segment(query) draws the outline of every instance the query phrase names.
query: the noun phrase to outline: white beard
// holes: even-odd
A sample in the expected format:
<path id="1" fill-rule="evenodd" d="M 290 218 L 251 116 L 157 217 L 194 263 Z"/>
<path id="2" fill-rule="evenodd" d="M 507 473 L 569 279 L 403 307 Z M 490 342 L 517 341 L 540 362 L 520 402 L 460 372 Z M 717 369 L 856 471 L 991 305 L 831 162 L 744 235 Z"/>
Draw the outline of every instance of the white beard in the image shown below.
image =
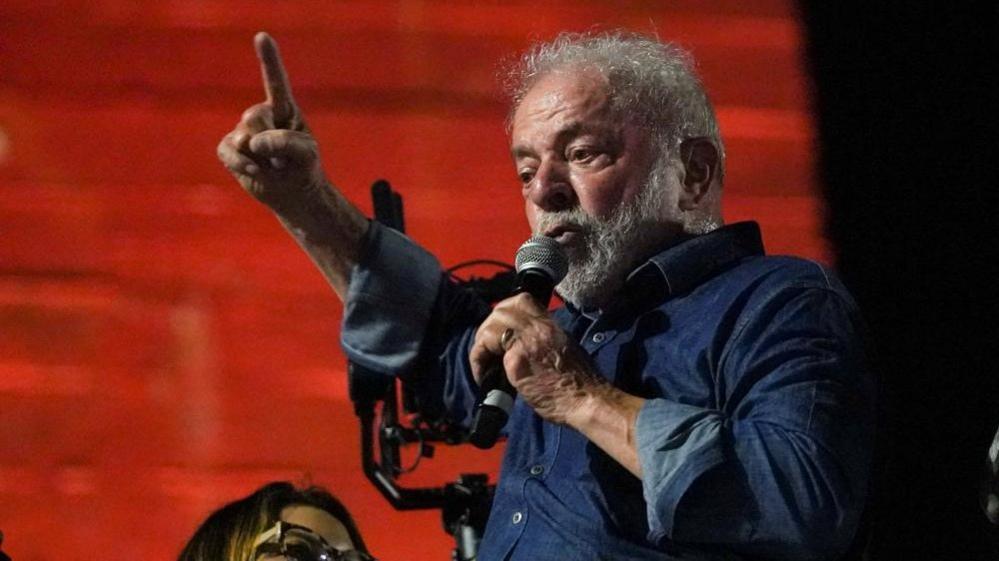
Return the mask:
<path id="1" fill-rule="evenodd" d="M 644 188 L 633 200 L 623 203 L 604 219 L 599 219 L 585 213 L 579 208 L 556 212 L 539 212 L 536 217 L 535 236 L 557 225 L 569 224 L 579 229 L 579 237 L 572 243 L 564 245 L 569 262 L 568 274 L 557 287 L 558 294 L 566 301 L 580 308 L 603 307 L 623 286 L 628 274 L 645 258 L 682 229 L 680 212 L 673 202 L 677 186 L 667 159 L 663 157 L 654 167 Z"/>

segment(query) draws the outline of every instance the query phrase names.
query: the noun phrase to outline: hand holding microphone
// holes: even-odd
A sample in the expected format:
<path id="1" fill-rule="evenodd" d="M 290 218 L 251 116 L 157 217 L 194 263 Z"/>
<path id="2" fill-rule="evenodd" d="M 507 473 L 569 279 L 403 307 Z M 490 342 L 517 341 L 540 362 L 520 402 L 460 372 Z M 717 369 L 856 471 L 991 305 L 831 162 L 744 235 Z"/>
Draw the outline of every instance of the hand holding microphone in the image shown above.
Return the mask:
<path id="1" fill-rule="evenodd" d="M 507 360 L 518 360 L 519 354 L 507 359 L 507 353 L 526 332 L 539 330 L 537 319 L 552 334 L 558 333 L 565 339 L 565 334 L 548 318 L 546 310 L 554 288 L 564 277 L 568 268 L 568 262 L 561 247 L 553 238 L 535 235 L 522 245 L 516 255 L 517 285 L 513 294 L 522 296 L 511 298 L 498 305 L 492 314 L 480 328 L 470 355 L 473 371 L 480 385 L 480 395 L 469 439 L 478 448 L 489 448 L 494 445 L 502 428 L 506 423 L 517 393 L 510 381 L 504 367 Z M 562 355 L 556 351 L 551 360 L 560 363 Z M 513 365 L 515 370 L 521 370 L 525 365 Z"/>

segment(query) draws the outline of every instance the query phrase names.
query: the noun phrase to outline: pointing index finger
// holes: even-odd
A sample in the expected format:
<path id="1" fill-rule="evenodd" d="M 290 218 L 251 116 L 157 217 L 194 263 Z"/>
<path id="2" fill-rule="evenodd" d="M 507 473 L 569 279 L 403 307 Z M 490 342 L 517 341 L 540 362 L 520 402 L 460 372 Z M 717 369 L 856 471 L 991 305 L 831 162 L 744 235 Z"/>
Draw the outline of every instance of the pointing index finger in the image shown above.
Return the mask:
<path id="1" fill-rule="evenodd" d="M 272 105 L 274 124 L 280 128 L 284 128 L 290 125 L 295 113 L 295 107 L 287 74 L 282 62 L 276 41 L 268 34 L 264 32 L 258 32 L 254 39 L 255 49 L 260 63 L 267 100 Z"/>

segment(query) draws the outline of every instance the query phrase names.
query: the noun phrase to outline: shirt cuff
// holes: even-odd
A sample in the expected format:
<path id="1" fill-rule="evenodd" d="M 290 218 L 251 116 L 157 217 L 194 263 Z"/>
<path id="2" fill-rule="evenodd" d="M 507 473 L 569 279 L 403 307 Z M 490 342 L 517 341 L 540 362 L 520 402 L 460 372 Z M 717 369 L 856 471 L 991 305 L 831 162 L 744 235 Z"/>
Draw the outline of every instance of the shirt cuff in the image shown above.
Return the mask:
<path id="1" fill-rule="evenodd" d="M 341 345 L 350 360 L 366 368 L 387 374 L 395 374 L 405 371 L 417 357 L 440 285 L 442 275 L 440 265 L 436 258 L 401 233 L 373 221 L 370 226 L 360 260 L 351 271 L 350 283 L 345 303 L 341 337 Z"/>
<path id="2" fill-rule="evenodd" d="M 661 399 L 651 399 L 646 401 L 639 413 L 636 423 L 636 439 L 642 474 L 643 494 L 646 502 L 649 527 L 649 539 L 657 543 L 664 537 L 672 537 L 677 509 L 681 499 L 694 481 L 702 474 L 723 461 L 722 445 L 723 418 L 719 412 Z"/>

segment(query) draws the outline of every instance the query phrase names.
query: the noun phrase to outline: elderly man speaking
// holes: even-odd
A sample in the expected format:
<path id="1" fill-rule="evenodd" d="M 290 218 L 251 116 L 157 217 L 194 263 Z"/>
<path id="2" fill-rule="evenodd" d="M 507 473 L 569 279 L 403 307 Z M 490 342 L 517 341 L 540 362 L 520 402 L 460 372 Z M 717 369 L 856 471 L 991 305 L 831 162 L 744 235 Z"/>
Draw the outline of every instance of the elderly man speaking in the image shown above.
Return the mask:
<path id="1" fill-rule="evenodd" d="M 862 327 L 856 305 L 838 281 L 819 264 L 796 258 L 764 256 L 758 225 L 750 222 L 723 226 L 720 210 L 724 156 L 714 112 L 685 52 L 669 44 L 624 32 L 565 35 L 531 49 L 515 72 L 510 119 L 511 150 L 532 231 L 555 239 L 568 256 L 569 272 L 556 289 L 566 305 L 550 314 L 526 294 L 509 298 L 491 309 L 449 281 L 434 257 L 400 234 L 365 218 L 324 176 L 317 147 L 294 100 L 274 41 L 264 33 L 256 37 L 268 99 L 246 110 L 238 126 L 220 143 L 217 155 L 247 191 L 268 206 L 319 267 L 345 304 L 342 344 L 351 360 L 382 373 L 416 373 L 457 422 L 469 423 L 483 370 L 499 361 L 519 395 L 511 414 L 500 480 L 479 556 L 481 560 L 686 559 L 837 559 L 853 541 L 867 496 L 875 421 L 875 387 L 861 339 Z"/>

